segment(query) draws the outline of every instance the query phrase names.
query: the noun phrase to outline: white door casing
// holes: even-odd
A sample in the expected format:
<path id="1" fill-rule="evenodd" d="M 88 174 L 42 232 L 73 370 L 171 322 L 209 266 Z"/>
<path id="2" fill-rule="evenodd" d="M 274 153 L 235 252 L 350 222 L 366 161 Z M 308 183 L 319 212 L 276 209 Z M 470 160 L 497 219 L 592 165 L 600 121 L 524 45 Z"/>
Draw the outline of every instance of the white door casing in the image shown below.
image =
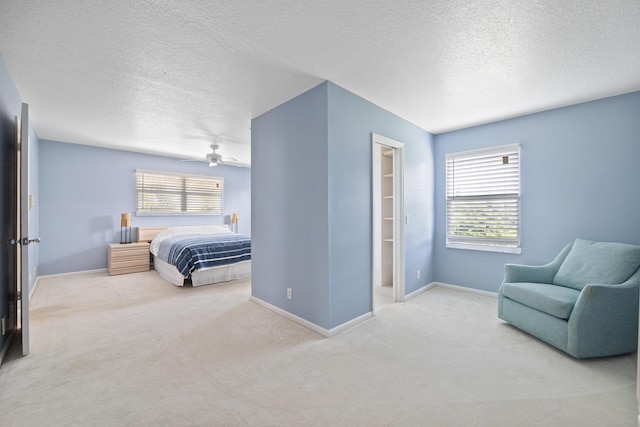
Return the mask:
<path id="1" fill-rule="evenodd" d="M 381 220 L 380 209 L 380 197 L 381 191 L 379 182 L 380 172 L 380 149 L 382 145 L 394 150 L 393 161 L 394 185 L 393 214 L 393 298 L 395 302 L 403 302 L 405 298 L 405 239 L 404 230 L 405 220 L 404 197 L 404 144 L 386 137 L 372 133 L 372 146 L 373 150 L 372 163 L 372 238 L 373 245 L 372 250 L 372 295 L 371 310 L 375 313 L 374 286 L 381 284 L 381 258 L 380 254 L 381 234 L 379 225 Z"/>
<path id="2" fill-rule="evenodd" d="M 26 356 L 30 352 L 29 329 L 29 255 L 28 245 L 33 242 L 38 242 L 39 239 L 30 240 L 29 235 L 29 193 L 28 184 L 29 170 L 28 166 L 29 160 L 29 130 L 28 105 L 23 102 L 20 123 L 20 137 L 18 149 L 19 162 L 18 163 L 19 170 L 18 174 L 19 220 L 20 243 L 18 247 L 20 268 L 19 273 L 20 309 L 20 317 L 22 341 L 22 354 Z"/>

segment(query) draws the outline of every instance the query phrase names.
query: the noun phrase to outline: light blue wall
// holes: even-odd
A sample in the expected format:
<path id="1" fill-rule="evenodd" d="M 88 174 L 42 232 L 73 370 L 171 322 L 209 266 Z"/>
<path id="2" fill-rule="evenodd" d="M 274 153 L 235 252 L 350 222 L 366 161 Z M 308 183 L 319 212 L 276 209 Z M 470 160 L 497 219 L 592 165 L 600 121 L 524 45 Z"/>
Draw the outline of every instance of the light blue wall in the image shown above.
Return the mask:
<path id="1" fill-rule="evenodd" d="M 410 215 L 411 221 L 405 225 L 405 292 L 409 293 L 433 281 L 432 254 L 432 243 L 434 226 L 433 211 L 433 144 L 431 134 L 364 99 L 332 83 L 328 83 L 329 105 L 329 205 L 331 328 L 339 325 L 369 311 L 371 307 L 372 275 L 372 133 L 380 134 L 405 144 L 405 213 Z M 421 270 L 421 280 L 416 279 L 416 270 Z"/>
<path id="2" fill-rule="evenodd" d="M 43 275 L 106 268 L 107 264 L 107 244 L 120 241 L 120 213 L 125 212 L 135 213 L 136 202 L 135 181 L 135 169 L 143 169 L 225 177 L 224 216 L 154 217 L 132 217 L 132 226 L 157 226 L 215 224 L 229 223 L 229 216 L 233 211 L 239 214 L 239 232 L 251 235 L 250 181 L 251 169 L 220 165 L 211 169 L 205 162 L 184 162 L 178 159 L 67 143 L 42 140 L 40 144 L 40 187 L 41 201 L 39 274 Z"/>
<path id="3" fill-rule="evenodd" d="M 505 263 L 539 264 L 549 262 L 566 243 L 578 238 L 606 241 L 616 241 L 640 244 L 640 92 L 581 104 L 435 136 L 435 161 L 436 165 L 435 190 L 435 277 L 437 281 L 496 292 L 503 278 Z M 522 198 L 522 255 L 513 255 L 445 248 L 445 154 L 518 142 L 522 147 L 521 186 Z"/>
<path id="4" fill-rule="evenodd" d="M 323 84 L 252 120 L 252 295 L 266 302 L 323 327 L 327 327 L 330 322 L 329 303 L 328 195 L 327 98 L 326 85 Z M 286 298 L 286 288 L 292 288 L 292 300 Z"/>
<path id="5" fill-rule="evenodd" d="M 371 177 L 372 150 L 371 133 L 378 133 L 406 144 L 406 209 L 413 219 L 406 229 L 407 293 L 431 282 L 433 277 L 431 242 L 433 237 L 433 175 L 432 138 L 430 134 L 330 82 L 326 82 L 252 121 L 252 143 L 253 275 L 252 292 L 254 296 L 326 329 L 330 329 L 370 311 L 372 274 L 371 221 L 372 198 Z M 421 282 L 414 279 L 417 268 L 423 272 Z M 286 299 L 286 288 L 292 288 L 293 297 L 290 301 Z"/>

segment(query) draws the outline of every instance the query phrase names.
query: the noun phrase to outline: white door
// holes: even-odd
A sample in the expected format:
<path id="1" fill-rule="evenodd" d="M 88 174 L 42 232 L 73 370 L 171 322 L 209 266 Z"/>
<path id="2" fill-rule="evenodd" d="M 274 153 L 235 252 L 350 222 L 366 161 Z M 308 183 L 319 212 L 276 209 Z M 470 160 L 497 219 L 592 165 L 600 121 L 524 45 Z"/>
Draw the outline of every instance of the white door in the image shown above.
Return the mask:
<path id="1" fill-rule="evenodd" d="M 20 327 L 22 339 L 22 355 L 28 355 L 30 350 L 29 333 L 29 243 L 38 243 L 40 238 L 30 239 L 29 234 L 29 193 L 28 189 L 29 175 L 29 128 L 28 105 L 23 102 L 21 115 L 20 126 L 18 151 L 18 189 L 17 193 L 19 214 L 18 219 L 18 229 L 20 233 L 18 249 L 18 260 L 19 264 L 18 283 L 18 293 L 20 301 Z"/>

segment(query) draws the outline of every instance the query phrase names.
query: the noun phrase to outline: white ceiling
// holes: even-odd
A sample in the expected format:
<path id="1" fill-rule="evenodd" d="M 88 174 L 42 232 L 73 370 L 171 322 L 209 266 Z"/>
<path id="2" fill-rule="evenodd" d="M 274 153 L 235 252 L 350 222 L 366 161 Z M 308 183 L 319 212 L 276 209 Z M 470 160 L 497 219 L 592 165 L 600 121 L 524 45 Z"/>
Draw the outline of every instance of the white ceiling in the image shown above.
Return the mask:
<path id="1" fill-rule="evenodd" d="M 188 158 L 205 157 L 214 136 L 220 137 L 220 153 L 250 162 L 250 120 L 327 79 L 431 132 L 438 133 L 576 103 L 640 90 L 640 0 L 514 0 L 510 1 L 488 0 L 341 0 L 219 1 L 121 0 L 17 1 L 1 0 L 0 5 L 0 51 L 25 102 L 29 103 L 32 119 L 40 138 Z"/>

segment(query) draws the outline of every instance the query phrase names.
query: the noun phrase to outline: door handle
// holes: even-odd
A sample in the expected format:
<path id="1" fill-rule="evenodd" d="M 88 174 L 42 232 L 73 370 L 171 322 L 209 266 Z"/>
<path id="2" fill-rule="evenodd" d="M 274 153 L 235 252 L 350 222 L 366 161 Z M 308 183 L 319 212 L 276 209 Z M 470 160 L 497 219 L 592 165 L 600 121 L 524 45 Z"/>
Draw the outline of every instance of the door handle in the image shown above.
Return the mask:
<path id="1" fill-rule="evenodd" d="M 26 246 L 30 244 L 31 243 L 41 243 L 41 238 L 37 237 L 33 239 L 26 238 L 18 239 L 11 239 L 6 242 L 10 245 L 14 245 L 18 244 Z"/>
<path id="2" fill-rule="evenodd" d="M 21 244 L 25 246 L 29 245 L 31 243 L 40 243 L 41 239 L 39 237 L 33 238 L 35 239 L 30 239 L 26 237 L 21 240 Z"/>

